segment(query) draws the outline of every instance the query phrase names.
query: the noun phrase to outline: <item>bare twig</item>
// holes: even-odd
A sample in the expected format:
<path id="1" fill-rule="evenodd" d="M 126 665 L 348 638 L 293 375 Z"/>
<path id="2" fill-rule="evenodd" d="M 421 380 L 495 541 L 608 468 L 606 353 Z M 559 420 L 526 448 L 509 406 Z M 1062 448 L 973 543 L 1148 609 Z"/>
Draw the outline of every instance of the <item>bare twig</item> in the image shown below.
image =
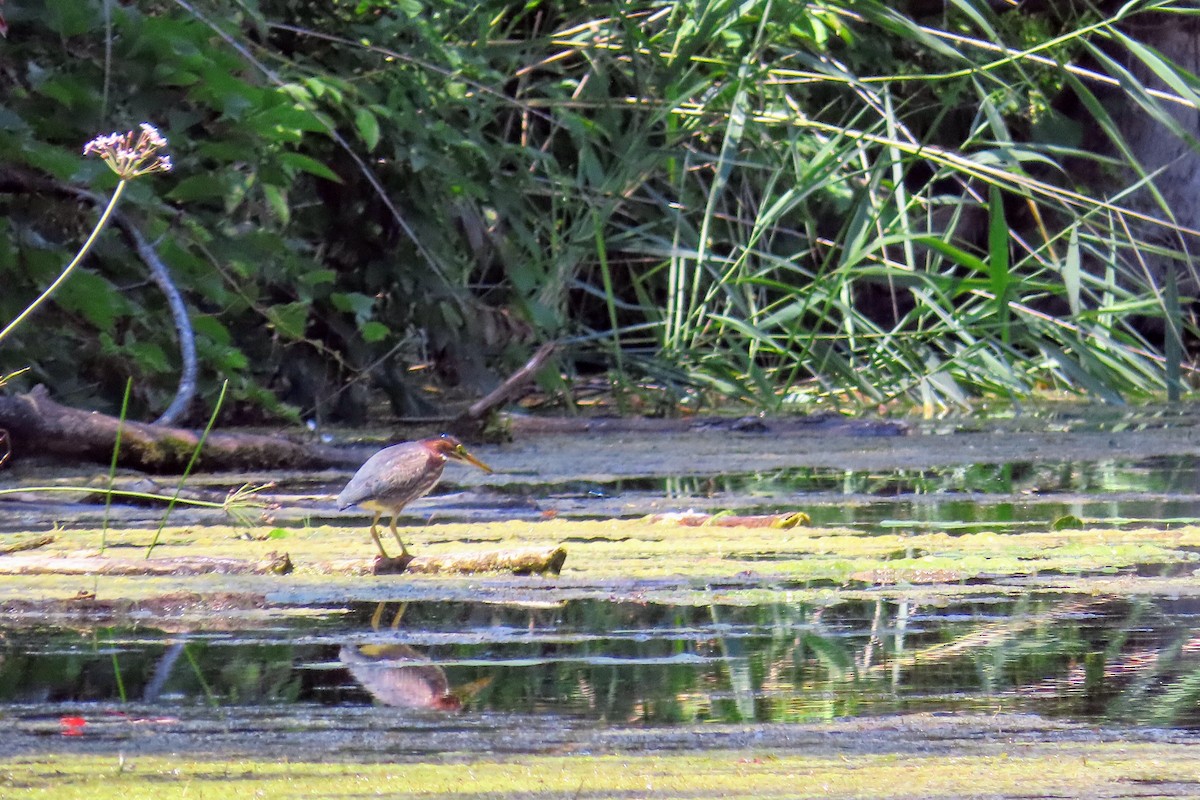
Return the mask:
<path id="1" fill-rule="evenodd" d="M 504 404 L 519 393 L 544 365 L 557 348 L 557 342 L 547 342 L 537 350 L 527 363 L 513 373 L 497 388 L 470 406 L 459 419 L 465 420 L 479 420 L 496 408 Z"/>
<path id="2" fill-rule="evenodd" d="M 188 408 L 195 396 L 198 372 L 194 333 L 185 304 L 167 269 L 154 248 L 124 214 L 117 212 L 113 220 L 131 242 L 136 252 L 149 269 L 153 280 L 166 299 L 174 321 L 180 346 L 181 370 L 176 393 L 171 403 L 153 423 L 159 425 L 174 425 Z"/>

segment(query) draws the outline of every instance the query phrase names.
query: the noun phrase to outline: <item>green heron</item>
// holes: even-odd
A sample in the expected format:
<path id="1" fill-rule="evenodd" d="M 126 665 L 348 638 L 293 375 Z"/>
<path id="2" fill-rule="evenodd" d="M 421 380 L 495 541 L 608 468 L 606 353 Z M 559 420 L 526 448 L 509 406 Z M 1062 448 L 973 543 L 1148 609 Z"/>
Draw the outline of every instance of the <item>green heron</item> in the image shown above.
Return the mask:
<path id="1" fill-rule="evenodd" d="M 396 519 L 406 505 L 428 493 L 438 483 L 447 460 L 466 462 L 490 473 L 493 469 L 469 453 L 463 444 L 452 436 L 444 436 L 403 443 L 385 448 L 368 459 L 352 478 L 337 498 L 338 507 L 343 510 L 353 505 L 375 512 L 370 533 L 383 559 L 389 558 L 381 543 L 377 530 L 378 523 L 385 512 L 391 512 L 390 529 L 405 557 L 409 554 L 396 528 Z"/>
<path id="2" fill-rule="evenodd" d="M 410 709 L 432 709 L 451 712 L 460 711 L 466 703 L 492 682 L 492 677 L 488 676 L 456 687 L 451 687 L 444 669 L 410 646 L 398 643 L 360 644 L 346 643 L 339 650 L 339 660 L 346 666 L 353 677 L 374 697 L 387 705 Z M 386 603 L 379 602 L 371 621 L 372 630 L 380 631 Z M 401 604 L 391 623 L 391 630 L 398 630 L 407 605 Z"/>

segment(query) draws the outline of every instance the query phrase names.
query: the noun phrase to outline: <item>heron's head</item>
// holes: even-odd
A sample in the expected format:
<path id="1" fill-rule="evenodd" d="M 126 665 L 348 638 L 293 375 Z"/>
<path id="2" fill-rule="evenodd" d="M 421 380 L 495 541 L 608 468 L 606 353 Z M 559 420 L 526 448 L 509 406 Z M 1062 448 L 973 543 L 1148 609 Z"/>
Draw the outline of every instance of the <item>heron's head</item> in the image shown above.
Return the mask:
<path id="1" fill-rule="evenodd" d="M 441 437 L 425 440 L 424 444 L 433 451 L 441 455 L 446 459 L 470 464 L 488 473 L 493 472 L 492 468 L 468 452 L 465 446 L 455 437 L 444 433 Z"/>

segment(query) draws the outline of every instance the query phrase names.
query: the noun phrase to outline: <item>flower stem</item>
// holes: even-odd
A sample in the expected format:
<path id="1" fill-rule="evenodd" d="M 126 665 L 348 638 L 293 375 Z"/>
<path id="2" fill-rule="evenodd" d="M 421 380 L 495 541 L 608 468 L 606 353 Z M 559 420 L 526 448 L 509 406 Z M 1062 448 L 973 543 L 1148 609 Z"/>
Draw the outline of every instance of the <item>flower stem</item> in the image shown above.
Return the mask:
<path id="1" fill-rule="evenodd" d="M 14 320 L 5 327 L 0 333 L 0 343 L 4 340 L 15 328 L 49 298 L 54 291 L 65 281 L 87 254 L 103 229 L 106 225 L 128 181 L 122 179 L 118 184 L 108 204 L 101 215 L 94 229 L 76 256 L 53 283 L 31 304 Z"/>

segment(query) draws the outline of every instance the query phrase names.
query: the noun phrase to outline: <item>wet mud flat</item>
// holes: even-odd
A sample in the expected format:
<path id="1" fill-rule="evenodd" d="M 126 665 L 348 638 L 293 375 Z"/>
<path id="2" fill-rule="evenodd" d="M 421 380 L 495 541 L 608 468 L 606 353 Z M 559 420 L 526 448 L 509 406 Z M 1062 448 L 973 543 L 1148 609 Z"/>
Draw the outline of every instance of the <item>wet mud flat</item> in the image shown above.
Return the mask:
<path id="1" fill-rule="evenodd" d="M 54 534 L 39 555 L 138 558 L 157 535 L 153 559 L 200 557 L 252 561 L 285 552 L 296 567 L 292 574 L 0 575 L 0 797 L 24 797 L 325 796 L 761 797 L 1146 797 L 1200 797 L 1200 495 L 1194 418 L 1186 413 L 1144 412 L 1095 418 L 1085 414 L 917 426 L 903 437 L 726 430 L 547 435 L 477 450 L 498 474 L 448 472 L 441 493 L 417 503 L 402 521 L 410 548 L 429 554 L 521 546 L 565 546 L 569 556 L 559 575 L 370 575 L 371 549 L 362 517 L 335 511 L 330 499 L 349 473 L 198 476 L 187 488 L 216 495 L 261 478 L 277 481 L 247 518 L 199 509 L 175 516 L 160 533 L 161 505 L 120 505 L 108 513 L 85 499 L 29 502 L 3 520 L 2 544 Z M 11 485 L 80 476 L 0 474 Z M 711 517 L 695 527 L 670 516 L 688 510 Z M 727 515 L 768 523 L 721 525 Z"/>

